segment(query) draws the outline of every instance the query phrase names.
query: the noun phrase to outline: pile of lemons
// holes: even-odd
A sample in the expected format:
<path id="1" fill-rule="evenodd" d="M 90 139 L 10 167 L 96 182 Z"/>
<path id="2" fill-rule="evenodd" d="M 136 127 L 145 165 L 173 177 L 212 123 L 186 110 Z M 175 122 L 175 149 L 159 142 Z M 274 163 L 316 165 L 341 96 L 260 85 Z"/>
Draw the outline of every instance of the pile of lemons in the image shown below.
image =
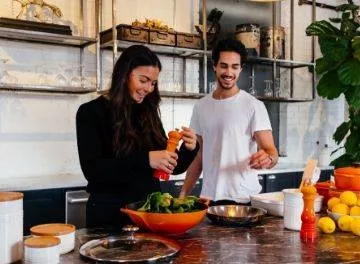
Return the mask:
<path id="1" fill-rule="evenodd" d="M 354 192 L 350 191 L 345 191 L 341 193 L 339 198 L 333 197 L 327 201 L 328 210 L 334 213 L 341 215 L 337 220 L 337 224 L 340 230 L 347 232 L 352 232 L 356 235 L 360 236 L 360 200 Z M 336 230 L 336 225 L 333 219 L 329 217 L 321 217 L 319 220 L 317 225 L 322 232 L 327 233 L 332 233 Z"/>

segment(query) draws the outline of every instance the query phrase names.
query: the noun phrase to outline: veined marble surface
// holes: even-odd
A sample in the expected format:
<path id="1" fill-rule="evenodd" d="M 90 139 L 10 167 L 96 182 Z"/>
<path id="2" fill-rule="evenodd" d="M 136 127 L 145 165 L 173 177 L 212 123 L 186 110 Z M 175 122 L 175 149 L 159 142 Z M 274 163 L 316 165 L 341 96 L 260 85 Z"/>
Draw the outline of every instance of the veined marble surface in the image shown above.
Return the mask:
<path id="1" fill-rule="evenodd" d="M 179 236 L 171 237 L 179 243 L 182 247 L 178 255 L 171 260 L 173 261 L 165 263 L 182 264 L 213 264 L 270 263 L 325 263 L 329 264 L 336 263 L 360 263 L 360 245 L 359 241 L 360 237 L 351 233 L 336 231 L 332 234 L 325 234 L 319 233 L 315 242 L 307 243 L 301 240 L 299 232 L 285 229 L 283 223 L 283 218 L 275 217 L 265 217 L 264 223 L 260 225 L 251 227 L 231 227 L 217 226 L 210 223 L 208 219 L 204 219 L 200 225 L 187 233 Z M 99 232 L 93 233 L 91 230 L 81 229 L 77 231 L 75 251 L 61 256 L 60 259 L 60 264 L 75 264 L 88 263 L 81 259 L 78 250 L 80 245 L 90 240 L 99 238 Z M 107 234 L 103 232 L 104 235 L 112 235 L 111 231 Z"/>

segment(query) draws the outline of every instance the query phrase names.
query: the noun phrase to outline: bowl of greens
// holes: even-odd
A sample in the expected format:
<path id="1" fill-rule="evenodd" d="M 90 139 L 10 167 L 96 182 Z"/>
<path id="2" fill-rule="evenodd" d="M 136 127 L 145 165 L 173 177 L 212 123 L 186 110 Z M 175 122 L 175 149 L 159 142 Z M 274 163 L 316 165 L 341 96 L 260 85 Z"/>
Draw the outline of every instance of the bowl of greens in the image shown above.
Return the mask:
<path id="1" fill-rule="evenodd" d="M 147 200 L 128 204 L 125 208 L 121 208 L 122 212 L 127 214 L 136 225 L 141 228 L 147 230 L 158 233 L 169 234 L 181 234 L 196 226 L 202 221 L 206 214 L 208 206 L 202 202 L 198 197 L 192 196 L 187 196 L 182 199 L 173 197 L 168 193 L 155 192 L 148 195 Z"/>

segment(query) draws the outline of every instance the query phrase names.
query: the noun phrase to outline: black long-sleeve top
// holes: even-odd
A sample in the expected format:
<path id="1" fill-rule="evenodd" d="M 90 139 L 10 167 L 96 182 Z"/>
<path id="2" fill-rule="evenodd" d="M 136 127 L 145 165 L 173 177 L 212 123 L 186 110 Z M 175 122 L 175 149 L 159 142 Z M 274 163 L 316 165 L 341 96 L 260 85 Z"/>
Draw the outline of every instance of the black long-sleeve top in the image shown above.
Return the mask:
<path id="1" fill-rule="evenodd" d="M 81 105 L 78 110 L 76 118 L 77 140 L 80 163 L 83 173 L 88 182 L 87 190 L 90 194 L 99 193 L 115 193 L 120 195 L 124 205 L 125 204 L 145 199 L 149 193 L 160 190 L 159 180 L 153 177 L 153 170 L 150 166 L 149 161 L 149 153 L 147 150 L 135 152 L 123 157 L 119 158 L 115 156 L 112 146 L 113 134 L 112 124 L 110 118 L 110 113 L 109 102 L 105 97 L 101 96 L 96 99 Z M 182 144 L 178 153 L 177 167 L 174 170 L 174 174 L 178 174 L 184 172 L 192 162 L 196 155 L 199 148 L 197 143 L 197 147 L 192 151 L 187 150 Z M 164 130 L 162 126 L 160 129 Z"/>

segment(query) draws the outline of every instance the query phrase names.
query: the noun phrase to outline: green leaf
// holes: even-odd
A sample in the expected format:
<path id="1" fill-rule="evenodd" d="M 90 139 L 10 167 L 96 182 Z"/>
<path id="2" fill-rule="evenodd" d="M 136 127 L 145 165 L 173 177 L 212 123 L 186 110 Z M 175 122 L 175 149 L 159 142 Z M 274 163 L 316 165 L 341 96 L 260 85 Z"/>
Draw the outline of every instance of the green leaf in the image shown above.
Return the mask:
<path id="1" fill-rule="evenodd" d="M 343 85 L 340 81 L 338 77 L 337 72 L 335 69 L 324 74 L 319 81 L 318 86 L 317 84 L 317 89 L 319 96 L 329 99 L 333 99 L 339 97 L 341 93 L 345 92 L 348 87 Z"/>
<path id="2" fill-rule="evenodd" d="M 340 18 L 329 18 L 330 21 L 334 23 L 341 23 L 342 21 L 342 19 Z"/>
<path id="3" fill-rule="evenodd" d="M 338 71 L 338 75 L 341 82 L 345 85 L 351 85 L 356 86 L 360 85 L 360 61 L 356 59 L 350 59 L 340 66 L 339 70 Z"/>
<path id="4" fill-rule="evenodd" d="M 359 152 L 360 144 L 360 138 L 358 134 L 352 132 L 347 138 L 346 141 L 345 145 L 346 153 L 351 154 L 349 155 L 355 154 L 358 150 Z"/>
<path id="5" fill-rule="evenodd" d="M 329 62 L 325 57 L 321 57 L 321 58 L 316 59 L 315 65 L 316 64 L 315 68 L 317 76 L 318 75 L 320 75 L 324 73 L 337 67 L 337 64 L 332 63 L 334 62 Z"/>
<path id="6" fill-rule="evenodd" d="M 340 144 L 343 139 L 344 139 L 348 132 L 350 128 L 350 122 L 343 122 L 336 130 L 333 136 L 333 138 L 337 144 Z"/>
<path id="7" fill-rule="evenodd" d="M 352 41 L 352 47 L 354 51 L 354 58 L 358 59 L 360 62 L 360 37 L 355 37 Z"/>
<path id="8" fill-rule="evenodd" d="M 335 36 L 340 35 L 340 30 L 334 26 L 329 22 L 324 20 L 320 20 L 322 21 L 316 21 L 310 24 L 306 29 L 306 34 L 309 36 L 320 36 L 333 35 Z"/>
<path id="9" fill-rule="evenodd" d="M 319 43 L 321 51 L 324 57 L 329 61 L 335 61 L 337 62 L 342 61 L 347 57 L 349 50 L 348 48 L 349 42 L 346 38 L 327 36 L 319 36 Z"/>
<path id="10" fill-rule="evenodd" d="M 346 90 L 345 95 L 345 97 L 349 106 L 359 109 L 360 109 L 360 86 L 351 86 Z"/>
<path id="11" fill-rule="evenodd" d="M 340 29 L 344 36 L 349 36 L 353 37 L 355 34 L 356 30 L 359 26 L 360 25 L 348 19 L 345 19 L 341 24 L 341 25 Z"/>
<path id="12" fill-rule="evenodd" d="M 359 6 L 352 4 L 343 4 L 336 7 L 337 12 L 338 11 L 343 11 L 341 12 L 348 10 L 356 10 L 360 7 Z"/>
<path id="13" fill-rule="evenodd" d="M 346 154 L 344 154 L 331 162 L 330 165 L 336 166 L 334 167 L 337 168 L 351 166 L 353 161 L 350 155 L 349 155 L 345 153 Z"/>

